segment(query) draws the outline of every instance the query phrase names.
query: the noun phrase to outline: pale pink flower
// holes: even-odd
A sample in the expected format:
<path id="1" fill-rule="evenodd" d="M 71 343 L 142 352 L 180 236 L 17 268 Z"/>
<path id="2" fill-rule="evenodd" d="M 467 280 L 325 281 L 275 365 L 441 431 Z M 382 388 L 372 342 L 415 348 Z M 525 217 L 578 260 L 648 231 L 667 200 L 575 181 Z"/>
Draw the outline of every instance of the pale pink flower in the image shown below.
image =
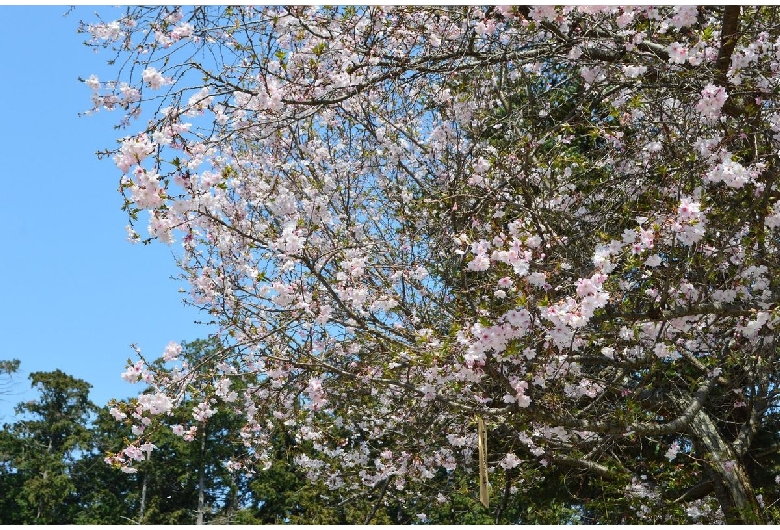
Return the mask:
<path id="1" fill-rule="evenodd" d="M 688 57 L 688 48 L 678 42 L 674 42 L 668 46 L 667 51 L 669 55 L 669 63 L 675 63 L 680 64 L 685 63 Z"/>
<path id="2" fill-rule="evenodd" d="M 675 459 L 680 450 L 680 446 L 678 442 L 676 441 L 671 444 L 671 445 L 667 451 L 664 456 L 671 462 Z"/>
<path id="3" fill-rule="evenodd" d="M 713 122 L 719 118 L 721 114 L 721 110 L 728 96 L 724 87 L 708 84 L 701 92 L 701 98 L 696 106 L 696 110 L 700 112 L 707 122 Z"/>
<path id="4" fill-rule="evenodd" d="M 511 278 L 507 277 L 503 277 L 497 281 L 498 285 L 501 289 L 506 289 L 510 288 L 513 284 L 513 282 Z"/>
<path id="5" fill-rule="evenodd" d="M 175 361 L 182 352 L 182 348 L 181 345 L 171 340 L 164 350 L 163 359 L 168 362 Z"/>
<path id="6" fill-rule="evenodd" d="M 505 457 L 501 461 L 499 465 L 504 469 L 512 469 L 518 466 L 522 461 L 513 453 L 507 453 Z"/>
<path id="7" fill-rule="evenodd" d="M 142 75 L 143 82 L 147 85 L 154 90 L 156 90 L 160 88 L 164 85 L 168 83 L 165 77 L 153 67 L 150 67 L 143 70 Z"/>

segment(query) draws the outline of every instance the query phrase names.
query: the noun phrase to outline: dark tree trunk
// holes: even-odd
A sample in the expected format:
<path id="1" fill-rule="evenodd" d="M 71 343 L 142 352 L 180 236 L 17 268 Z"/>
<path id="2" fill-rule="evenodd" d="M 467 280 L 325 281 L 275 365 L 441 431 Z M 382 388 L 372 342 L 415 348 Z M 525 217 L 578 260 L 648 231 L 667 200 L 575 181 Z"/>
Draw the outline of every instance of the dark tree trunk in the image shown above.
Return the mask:
<path id="1" fill-rule="evenodd" d="M 716 494 L 721 505 L 727 524 L 763 524 L 754 490 L 739 456 L 731 445 L 725 441 L 719 433 L 715 424 L 706 412 L 700 410 L 692 420 L 690 424 L 690 433 L 701 452 Z"/>

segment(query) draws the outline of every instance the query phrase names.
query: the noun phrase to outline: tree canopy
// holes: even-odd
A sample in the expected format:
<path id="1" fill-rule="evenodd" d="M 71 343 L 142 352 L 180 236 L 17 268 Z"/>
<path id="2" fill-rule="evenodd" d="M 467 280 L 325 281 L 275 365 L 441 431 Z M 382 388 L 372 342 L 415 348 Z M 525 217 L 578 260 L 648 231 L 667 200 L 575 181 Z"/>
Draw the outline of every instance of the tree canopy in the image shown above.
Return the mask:
<path id="1" fill-rule="evenodd" d="M 228 459 L 228 468 L 252 471 L 272 466 L 279 424 L 290 432 L 297 465 L 344 499 L 369 494 L 380 505 L 422 506 L 453 501 L 453 490 L 430 488 L 437 481 L 478 476 L 477 417 L 485 420 L 492 514 L 545 488 L 563 511 L 570 509 L 594 522 L 775 521 L 778 376 L 778 150 L 780 142 L 780 12 L 774 7 L 336 7 L 264 8 L 196 7 L 131 7 L 114 20 L 82 22 L 90 47 L 110 49 L 115 79 L 86 78 L 95 111 L 118 110 L 119 146 L 105 151 L 118 166 L 130 240 L 172 244 L 188 287 L 187 300 L 218 324 L 220 349 L 194 363 L 181 359 L 181 346 L 171 342 L 158 361 L 131 359 L 124 379 L 145 382 L 154 390 L 112 411 L 136 437 L 110 460 L 130 474 L 145 462 L 148 432 L 167 414 L 185 409 L 188 421 L 167 428 L 193 442 L 219 409 L 241 415 L 243 452 Z"/>
<path id="2" fill-rule="evenodd" d="M 89 440 L 90 436 L 86 425 L 90 414 L 97 409 L 89 400 L 88 395 L 91 385 L 57 370 L 52 372 L 32 372 L 29 377 L 33 387 L 40 392 L 39 400 L 20 403 L 14 410 L 26 418 L 11 425 L 5 424 L 0 435 L 0 482 L 3 486 L 3 494 L 0 498 L 0 508 L 3 523 L 30 524 L 66 524 L 76 508 L 74 483 L 71 471 L 78 452 L 90 450 Z"/>

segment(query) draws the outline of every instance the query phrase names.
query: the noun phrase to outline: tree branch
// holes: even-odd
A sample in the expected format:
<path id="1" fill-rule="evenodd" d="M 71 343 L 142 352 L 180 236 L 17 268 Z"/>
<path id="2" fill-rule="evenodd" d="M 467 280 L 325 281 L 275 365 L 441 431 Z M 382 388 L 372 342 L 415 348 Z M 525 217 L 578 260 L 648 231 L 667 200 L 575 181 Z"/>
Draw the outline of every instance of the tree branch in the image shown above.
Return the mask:
<path id="1" fill-rule="evenodd" d="M 727 73 L 730 66 L 732 54 L 735 48 L 738 37 L 741 7 L 740 5 L 726 5 L 724 10 L 721 33 L 721 44 L 715 66 L 716 72 L 716 84 L 726 87 L 728 83 L 727 80 Z"/>
<path id="2" fill-rule="evenodd" d="M 705 480 L 687 490 L 687 491 L 673 501 L 675 503 L 687 502 L 700 499 L 704 497 L 713 491 L 714 491 L 714 486 L 712 480 Z"/>
<path id="3" fill-rule="evenodd" d="M 593 461 L 573 457 L 557 456 L 553 456 L 552 458 L 554 462 L 561 464 L 567 465 L 567 466 L 592 472 L 604 478 L 608 478 L 613 479 L 617 476 L 616 472 L 603 465 Z"/>
<path id="4" fill-rule="evenodd" d="M 673 420 L 667 423 L 648 422 L 629 425 L 604 421 L 595 421 L 571 418 L 555 418 L 559 423 L 565 427 L 607 434 L 627 434 L 631 433 L 642 436 L 651 435 L 669 434 L 683 431 L 697 413 L 701 410 L 708 395 L 717 382 L 717 378 L 708 378 L 699 388 L 682 414 Z"/>
<path id="5" fill-rule="evenodd" d="M 368 525 L 376 513 L 381 502 L 385 494 L 389 484 L 389 477 L 385 479 L 378 498 L 371 511 L 367 516 L 363 524 Z"/>

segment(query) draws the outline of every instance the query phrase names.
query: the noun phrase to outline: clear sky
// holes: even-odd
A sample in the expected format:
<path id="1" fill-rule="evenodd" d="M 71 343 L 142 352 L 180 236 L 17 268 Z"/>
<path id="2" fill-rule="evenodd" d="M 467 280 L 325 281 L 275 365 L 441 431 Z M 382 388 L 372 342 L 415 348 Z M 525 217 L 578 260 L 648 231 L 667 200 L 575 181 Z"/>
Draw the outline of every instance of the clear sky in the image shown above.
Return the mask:
<path id="1" fill-rule="evenodd" d="M 76 33 L 79 19 L 92 20 L 92 12 L 109 13 L 111 8 L 78 6 L 65 18 L 66 7 L 0 7 L 0 157 L 2 161 L 0 196 L 0 359 L 20 358 L 22 367 L 11 393 L 0 394 L 0 424 L 13 421 L 13 405 L 37 395 L 31 391 L 28 376 L 31 372 L 61 370 L 92 384 L 91 399 L 101 407 L 112 397 L 134 396 L 141 388 L 124 382 L 120 377 L 128 358 L 135 356 L 129 345 L 136 342 L 144 354 L 155 359 L 170 340 L 192 340 L 206 336 L 211 329 L 193 323 L 202 317 L 195 309 L 184 307 L 179 289 L 187 286 L 170 278 L 178 273 L 170 249 L 163 244 L 133 245 L 126 241 L 126 216 L 121 210 L 122 201 L 117 189 L 121 175 L 111 160 L 98 161 L 94 152 L 114 145 L 120 133 L 111 128 L 119 116 L 104 111 L 88 118 L 77 114 L 89 108 L 90 90 L 76 79 L 94 73 L 102 79 L 110 78 L 106 65 L 109 53 L 95 53 L 82 44 L 86 37 Z"/>

